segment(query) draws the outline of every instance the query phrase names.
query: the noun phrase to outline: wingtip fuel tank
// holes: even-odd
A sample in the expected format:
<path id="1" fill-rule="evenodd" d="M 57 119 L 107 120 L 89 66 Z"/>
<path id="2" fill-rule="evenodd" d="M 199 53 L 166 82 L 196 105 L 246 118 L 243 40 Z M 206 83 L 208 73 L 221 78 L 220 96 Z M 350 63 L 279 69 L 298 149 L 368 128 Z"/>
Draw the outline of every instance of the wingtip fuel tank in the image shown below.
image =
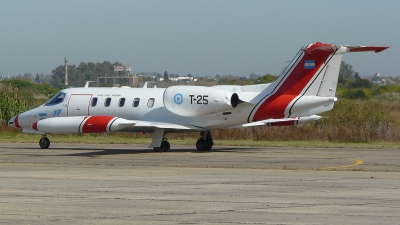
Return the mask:
<path id="1" fill-rule="evenodd" d="M 110 116 L 79 116 L 75 117 L 57 117 L 40 120 L 36 122 L 32 125 L 32 129 L 40 132 L 58 134 L 63 133 L 95 133 L 112 132 L 117 131 L 126 127 L 132 126 L 134 123 L 128 120 L 116 117 Z"/>

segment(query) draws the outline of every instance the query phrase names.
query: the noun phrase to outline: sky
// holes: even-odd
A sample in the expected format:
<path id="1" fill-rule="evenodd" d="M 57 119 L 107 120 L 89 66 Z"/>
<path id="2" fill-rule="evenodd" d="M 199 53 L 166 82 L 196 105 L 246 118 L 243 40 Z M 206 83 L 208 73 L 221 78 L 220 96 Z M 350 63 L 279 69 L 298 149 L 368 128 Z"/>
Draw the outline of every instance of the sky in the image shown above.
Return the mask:
<path id="1" fill-rule="evenodd" d="M 383 1 L 361 0 L 311 1 L 279 0 L 263 1 L 249 0 L 244 1 L 228 0 L 135 0 L 67 0 L 2 0 L 0 8 L 0 72 L 3 76 L 29 73 L 50 74 L 53 69 L 64 64 L 64 58 L 68 58 L 69 65 L 90 62 L 118 62 L 132 67 L 132 72 L 157 72 L 161 74 L 165 71 L 182 76 L 189 74 L 196 76 L 210 76 L 231 74 L 237 76 L 248 76 L 251 72 L 259 75 L 272 74 L 279 74 L 302 46 L 309 43 L 317 42 L 332 43 L 342 45 L 389 45 L 389 49 L 380 53 L 354 53 L 344 55 L 343 60 L 351 65 L 362 76 L 370 76 L 378 72 L 383 76 L 400 76 L 400 1 L 394 0 Z"/>

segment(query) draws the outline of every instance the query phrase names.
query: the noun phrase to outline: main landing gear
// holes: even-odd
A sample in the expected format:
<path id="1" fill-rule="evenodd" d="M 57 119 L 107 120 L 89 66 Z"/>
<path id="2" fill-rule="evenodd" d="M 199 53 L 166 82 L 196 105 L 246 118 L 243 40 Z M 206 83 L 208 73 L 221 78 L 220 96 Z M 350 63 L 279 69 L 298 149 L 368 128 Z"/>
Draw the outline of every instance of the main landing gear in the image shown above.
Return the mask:
<path id="1" fill-rule="evenodd" d="M 151 149 L 152 147 L 155 152 L 165 152 L 169 150 L 170 150 L 170 142 L 169 144 L 168 139 L 163 136 L 169 131 L 165 132 L 164 129 L 158 128 L 160 129 L 155 129 L 154 133 L 153 134 L 153 138 L 152 142 L 149 146 Z M 212 149 L 213 143 L 214 145 L 212 135 L 210 131 L 201 131 L 200 133 L 200 137 L 196 143 L 196 148 L 200 151 L 209 151 Z"/>
<path id="2" fill-rule="evenodd" d="M 50 145 L 50 140 L 48 139 L 46 134 L 43 134 L 42 138 L 40 139 L 39 144 L 42 149 L 47 149 Z"/>
<path id="3" fill-rule="evenodd" d="M 210 131 L 203 131 L 201 132 L 200 133 L 200 137 L 196 143 L 196 148 L 200 151 L 209 151 L 211 150 L 214 143 L 213 144 L 213 140 L 212 135 Z"/>
<path id="4" fill-rule="evenodd" d="M 160 147 L 153 147 L 153 148 L 155 152 L 168 152 L 166 151 L 170 150 L 170 143 L 169 143 L 167 138 L 163 138 L 162 142 L 161 143 Z"/>
<path id="5" fill-rule="evenodd" d="M 169 150 L 170 150 L 170 143 L 169 143 L 167 138 L 164 137 L 166 133 L 168 133 L 169 132 L 161 128 L 156 128 L 153 134 L 153 138 L 151 143 L 149 146 L 149 148 L 154 148 L 152 149 L 156 152 L 165 152 Z"/>

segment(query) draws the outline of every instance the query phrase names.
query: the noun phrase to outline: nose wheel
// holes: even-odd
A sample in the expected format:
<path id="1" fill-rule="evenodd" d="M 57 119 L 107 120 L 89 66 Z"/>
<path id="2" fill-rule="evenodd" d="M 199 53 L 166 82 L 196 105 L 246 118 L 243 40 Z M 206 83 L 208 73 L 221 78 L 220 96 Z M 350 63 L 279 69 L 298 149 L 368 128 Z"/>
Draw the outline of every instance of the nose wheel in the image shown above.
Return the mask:
<path id="1" fill-rule="evenodd" d="M 200 137 L 196 143 L 196 146 L 197 150 L 202 151 L 209 151 L 211 150 L 214 143 L 213 144 L 213 139 L 210 131 L 203 131 L 201 132 L 200 133 Z"/>
<path id="2" fill-rule="evenodd" d="M 46 135 L 42 135 L 44 136 L 40 139 L 39 144 L 42 149 L 47 149 L 50 145 L 50 141 L 47 137 Z"/>

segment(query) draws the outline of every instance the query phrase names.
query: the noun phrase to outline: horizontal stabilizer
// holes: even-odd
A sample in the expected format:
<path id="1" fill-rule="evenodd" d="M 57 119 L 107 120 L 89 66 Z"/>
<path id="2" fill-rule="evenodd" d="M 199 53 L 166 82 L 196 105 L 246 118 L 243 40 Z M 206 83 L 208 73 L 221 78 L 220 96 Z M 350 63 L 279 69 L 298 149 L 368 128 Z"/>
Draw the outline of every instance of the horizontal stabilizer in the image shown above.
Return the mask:
<path id="1" fill-rule="evenodd" d="M 325 105 L 328 105 L 332 103 L 337 101 L 337 98 L 335 97 L 328 97 L 310 96 L 303 96 L 295 100 L 295 102 L 289 110 L 289 113 L 286 114 L 292 114 L 296 112 L 304 111 L 305 110 L 314 108 Z"/>
<path id="2" fill-rule="evenodd" d="M 323 117 L 316 115 L 311 115 L 313 116 L 305 117 L 286 118 L 278 119 L 270 119 L 249 123 L 240 125 L 232 127 L 228 127 L 231 128 L 252 127 L 259 126 L 287 126 L 304 124 L 310 122 L 318 120 Z"/>
<path id="3" fill-rule="evenodd" d="M 376 53 L 380 52 L 390 47 L 388 46 L 343 46 L 349 49 L 347 50 L 350 52 L 361 52 L 374 51 Z"/>

